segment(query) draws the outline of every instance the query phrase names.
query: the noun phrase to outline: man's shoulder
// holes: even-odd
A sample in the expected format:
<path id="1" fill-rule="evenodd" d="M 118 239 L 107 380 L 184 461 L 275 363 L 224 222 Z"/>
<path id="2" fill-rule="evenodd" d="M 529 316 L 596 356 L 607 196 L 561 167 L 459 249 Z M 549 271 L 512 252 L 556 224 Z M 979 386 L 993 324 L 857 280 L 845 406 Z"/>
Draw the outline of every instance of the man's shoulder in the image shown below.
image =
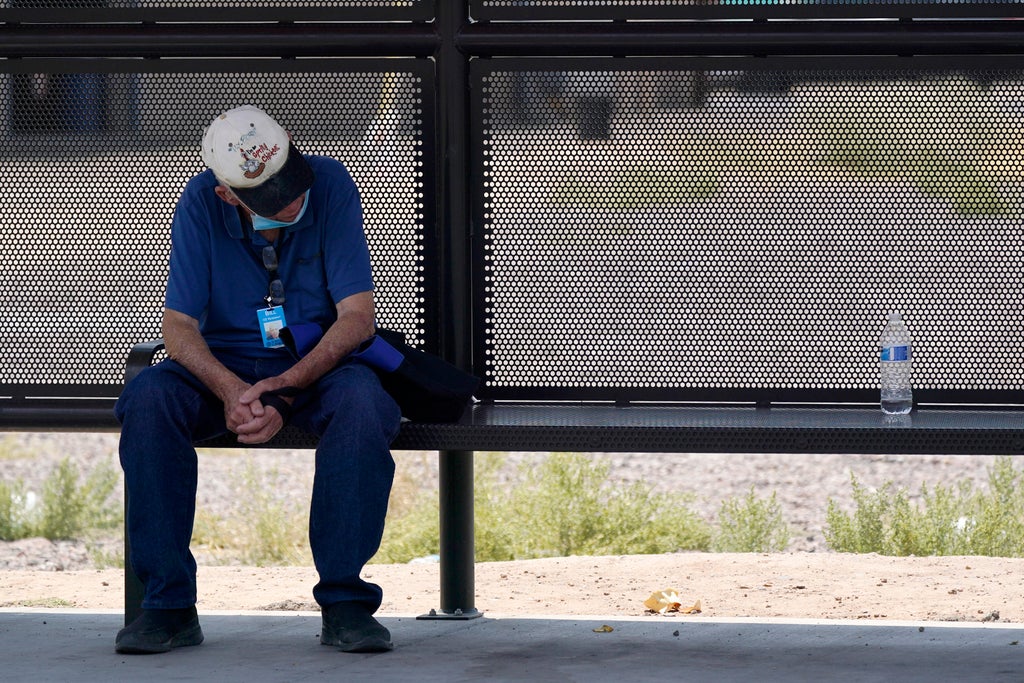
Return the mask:
<path id="1" fill-rule="evenodd" d="M 229 220 L 229 206 L 223 202 L 213 190 L 219 184 L 212 172 L 207 170 L 189 179 L 175 207 L 174 229 L 178 232 L 195 236 L 202 235 L 214 238 L 238 238 L 242 236 L 240 223 Z"/>
<path id="2" fill-rule="evenodd" d="M 186 202 L 208 199 L 213 193 L 209 191 L 219 184 L 211 170 L 206 170 L 190 178 L 187 182 L 182 192 L 181 201 Z"/>
<path id="3" fill-rule="evenodd" d="M 326 177 L 347 182 L 352 182 L 351 176 L 345 165 L 340 161 L 332 157 L 316 155 L 304 155 L 307 161 L 313 169 L 317 178 Z"/>

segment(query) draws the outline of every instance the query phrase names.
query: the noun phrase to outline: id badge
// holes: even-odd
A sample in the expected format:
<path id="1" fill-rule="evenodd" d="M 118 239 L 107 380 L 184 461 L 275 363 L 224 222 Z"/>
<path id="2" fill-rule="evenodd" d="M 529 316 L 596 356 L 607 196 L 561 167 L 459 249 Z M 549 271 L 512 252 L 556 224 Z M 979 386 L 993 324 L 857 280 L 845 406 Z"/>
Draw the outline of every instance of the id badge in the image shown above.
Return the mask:
<path id="1" fill-rule="evenodd" d="M 257 315 L 264 346 L 267 348 L 278 348 L 284 346 L 284 342 L 280 338 L 279 334 L 281 329 L 286 326 L 284 311 L 282 306 L 276 306 L 258 310 Z"/>

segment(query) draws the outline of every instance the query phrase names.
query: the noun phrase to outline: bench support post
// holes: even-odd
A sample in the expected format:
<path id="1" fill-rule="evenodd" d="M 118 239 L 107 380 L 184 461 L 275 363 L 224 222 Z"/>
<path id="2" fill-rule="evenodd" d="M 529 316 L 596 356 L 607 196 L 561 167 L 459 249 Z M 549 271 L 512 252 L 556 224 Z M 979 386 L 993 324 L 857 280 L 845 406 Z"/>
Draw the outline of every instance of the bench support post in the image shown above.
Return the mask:
<path id="1" fill-rule="evenodd" d="M 440 527 L 440 608 L 417 618 L 422 619 L 470 619 L 483 616 L 475 607 L 473 456 L 473 451 L 440 451 L 439 467 Z"/>

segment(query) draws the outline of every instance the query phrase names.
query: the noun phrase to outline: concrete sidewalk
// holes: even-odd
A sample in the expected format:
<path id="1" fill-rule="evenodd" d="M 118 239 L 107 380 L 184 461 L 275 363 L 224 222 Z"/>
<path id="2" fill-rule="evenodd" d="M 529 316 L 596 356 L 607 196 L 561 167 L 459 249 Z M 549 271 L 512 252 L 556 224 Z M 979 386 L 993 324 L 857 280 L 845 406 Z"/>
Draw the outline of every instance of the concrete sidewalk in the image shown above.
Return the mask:
<path id="1" fill-rule="evenodd" d="M 1024 681 L 1024 625 L 839 621 L 725 619 L 690 617 L 627 619 L 592 617 L 499 617 L 489 615 L 470 621 L 418 621 L 412 616 L 381 616 L 381 621 L 391 630 L 397 647 L 392 653 L 370 655 L 343 654 L 319 644 L 320 615 L 307 612 L 202 613 L 205 644 L 160 655 L 126 657 L 113 652 L 113 637 L 123 621 L 120 612 L 7 608 L 0 611 L 0 679 L 8 683 L 66 681 L 84 682 L 141 681 L 367 681 L 380 682 L 529 681 L 533 683 L 579 681 L 632 682 L 636 681 L 837 682 L 934 683 L 948 681 Z"/>

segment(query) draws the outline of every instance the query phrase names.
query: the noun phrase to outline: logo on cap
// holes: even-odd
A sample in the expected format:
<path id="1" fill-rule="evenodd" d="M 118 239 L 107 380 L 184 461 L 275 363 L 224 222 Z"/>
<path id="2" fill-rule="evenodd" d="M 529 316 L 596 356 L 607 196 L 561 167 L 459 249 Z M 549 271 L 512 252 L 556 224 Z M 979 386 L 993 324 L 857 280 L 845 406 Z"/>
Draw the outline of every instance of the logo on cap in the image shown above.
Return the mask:
<path id="1" fill-rule="evenodd" d="M 251 128 L 240 138 L 237 149 L 243 160 L 239 167 L 242 171 L 243 176 L 249 179 L 255 179 L 262 175 L 268 163 L 282 150 L 279 144 L 269 145 L 265 142 L 259 142 L 247 149 L 244 145 L 245 141 L 257 135 L 254 124 L 250 124 Z M 229 150 L 237 146 L 229 142 L 228 146 Z"/>

